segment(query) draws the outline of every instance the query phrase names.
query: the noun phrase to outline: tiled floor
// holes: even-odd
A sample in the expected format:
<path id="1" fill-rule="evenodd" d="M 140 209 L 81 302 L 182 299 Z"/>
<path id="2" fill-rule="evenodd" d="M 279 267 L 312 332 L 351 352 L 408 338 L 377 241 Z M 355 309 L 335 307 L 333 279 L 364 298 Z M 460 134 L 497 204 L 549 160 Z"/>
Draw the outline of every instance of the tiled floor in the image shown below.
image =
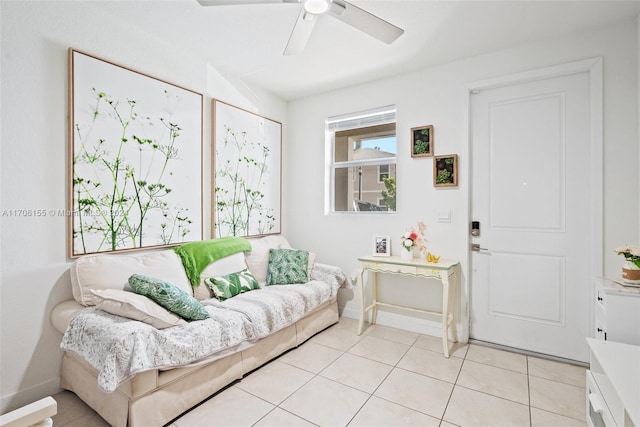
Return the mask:
<path id="1" fill-rule="evenodd" d="M 585 368 L 476 345 L 455 345 L 451 359 L 442 358 L 441 341 L 437 338 L 377 325 L 369 327 L 361 337 L 357 335 L 357 320 L 342 318 L 340 323 L 317 335 L 300 347 L 287 353 L 244 378 L 173 422 L 169 427 L 206 426 L 438 426 L 446 427 L 457 426 L 585 426 Z M 65 392 L 53 396 L 58 402 L 58 414 L 54 419 L 54 426 L 105 426 L 105 422 L 71 393 Z"/>

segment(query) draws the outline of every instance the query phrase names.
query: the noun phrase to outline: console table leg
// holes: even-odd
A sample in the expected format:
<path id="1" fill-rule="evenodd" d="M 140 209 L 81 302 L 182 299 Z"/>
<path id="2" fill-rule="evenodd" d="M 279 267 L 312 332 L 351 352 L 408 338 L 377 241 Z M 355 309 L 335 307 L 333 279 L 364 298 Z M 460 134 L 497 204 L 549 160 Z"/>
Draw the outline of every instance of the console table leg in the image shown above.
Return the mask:
<path id="1" fill-rule="evenodd" d="M 449 310 L 450 305 L 449 294 L 450 286 L 447 273 L 442 278 L 443 287 L 442 322 L 442 333 L 443 349 L 444 357 L 449 358 L 448 339 L 448 332 Z"/>
<path id="2" fill-rule="evenodd" d="M 451 314 L 451 329 L 452 339 L 453 343 L 458 342 L 457 337 L 457 329 L 455 315 L 455 304 L 457 293 L 457 289 L 459 284 L 457 279 L 458 275 L 454 272 L 454 278 L 450 298 L 450 306 L 449 311 Z"/>
<path id="3" fill-rule="evenodd" d="M 364 288 L 365 284 L 364 279 L 364 269 L 360 269 L 359 281 L 360 305 L 360 317 L 359 322 L 358 335 L 361 335 L 363 331 L 364 325 L 365 307 L 365 303 L 364 299 L 365 295 Z"/>
<path id="4" fill-rule="evenodd" d="M 372 272 L 372 306 L 373 304 L 372 313 L 372 320 L 370 324 L 375 325 L 377 321 L 377 314 L 378 310 L 377 303 L 377 272 Z"/>

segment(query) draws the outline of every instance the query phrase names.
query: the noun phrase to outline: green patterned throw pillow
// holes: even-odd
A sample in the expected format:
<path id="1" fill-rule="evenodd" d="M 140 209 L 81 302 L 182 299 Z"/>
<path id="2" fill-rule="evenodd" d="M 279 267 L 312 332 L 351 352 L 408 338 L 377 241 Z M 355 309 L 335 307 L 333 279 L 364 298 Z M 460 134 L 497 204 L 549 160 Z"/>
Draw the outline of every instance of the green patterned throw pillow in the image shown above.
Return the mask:
<path id="1" fill-rule="evenodd" d="M 246 269 L 242 270 L 242 271 L 218 277 L 213 277 L 205 279 L 205 283 L 210 289 L 218 300 L 223 301 L 244 292 L 259 289 L 259 284 L 252 274 Z"/>
<path id="2" fill-rule="evenodd" d="M 268 263 L 266 285 L 287 284 L 293 284 L 306 283 L 308 280 L 308 263 L 309 253 L 305 251 L 290 249 L 270 249 L 269 254 L 269 259 Z"/>
<path id="3" fill-rule="evenodd" d="M 128 283 L 135 292 L 151 299 L 161 306 L 187 320 L 200 320 L 208 318 L 209 316 L 203 305 L 189 294 L 170 283 L 157 279 L 137 274 L 133 274 L 128 280 Z"/>

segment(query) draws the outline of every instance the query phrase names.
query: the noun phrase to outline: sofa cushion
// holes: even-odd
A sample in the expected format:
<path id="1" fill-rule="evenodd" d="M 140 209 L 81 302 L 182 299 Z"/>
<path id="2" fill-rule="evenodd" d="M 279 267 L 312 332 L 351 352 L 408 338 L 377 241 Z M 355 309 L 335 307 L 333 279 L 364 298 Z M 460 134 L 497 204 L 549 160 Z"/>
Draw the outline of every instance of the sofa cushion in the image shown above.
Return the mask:
<path id="1" fill-rule="evenodd" d="M 270 249 L 269 254 L 266 285 L 306 283 L 309 277 L 308 273 L 309 253 L 306 251 L 291 249 Z"/>
<path id="2" fill-rule="evenodd" d="M 249 239 L 253 250 L 249 253 L 246 253 L 246 263 L 248 268 L 259 283 L 264 284 L 267 279 L 267 273 L 270 249 L 292 249 L 287 239 L 280 235 L 270 235 L 261 238 Z M 316 254 L 310 251 L 309 254 L 308 277 L 310 277 L 311 271 L 315 262 Z"/>
<path id="3" fill-rule="evenodd" d="M 84 306 L 96 305 L 95 297 L 90 291 L 94 290 L 114 289 L 121 290 L 126 290 L 129 277 L 133 274 L 141 274 L 158 278 L 171 283 L 180 289 L 190 294 L 193 292 L 179 257 L 173 250 L 162 250 L 156 252 L 121 255 L 111 254 L 99 254 L 85 255 L 77 259 L 72 265 L 70 269 L 71 282 L 74 299 Z"/>
<path id="4" fill-rule="evenodd" d="M 249 269 L 258 282 L 262 283 L 266 282 L 269 256 L 269 250 L 273 248 L 292 248 L 284 236 L 274 235 L 250 240 L 252 251 L 246 254 L 246 262 Z"/>
<path id="5" fill-rule="evenodd" d="M 128 281 L 131 287 L 136 293 L 149 297 L 157 303 L 168 310 L 187 320 L 200 320 L 208 318 L 209 316 L 203 305 L 197 300 L 189 294 L 168 282 L 158 279 L 138 274 L 133 274 Z"/>
<path id="6" fill-rule="evenodd" d="M 260 287 L 258 283 L 251 273 L 246 269 L 241 271 L 222 276 L 212 277 L 205 279 L 208 286 L 211 290 L 216 298 L 221 301 L 231 298 L 241 293 L 259 289 Z"/>
<path id="7" fill-rule="evenodd" d="M 97 308 L 112 314 L 143 322 L 160 329 L 188 323 L 185 320 L 162 307 L 148 297 L 131 292 L 111 289 L 105 290 L 93 290 L 91 291 L 95 298 Z"/>

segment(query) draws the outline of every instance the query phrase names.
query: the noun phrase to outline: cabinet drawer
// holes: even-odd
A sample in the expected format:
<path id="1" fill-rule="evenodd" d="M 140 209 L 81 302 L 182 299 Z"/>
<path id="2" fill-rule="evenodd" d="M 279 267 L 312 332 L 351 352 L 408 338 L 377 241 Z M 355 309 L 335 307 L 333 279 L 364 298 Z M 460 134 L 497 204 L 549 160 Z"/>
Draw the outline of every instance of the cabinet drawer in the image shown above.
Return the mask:
<path id="1" fill-rule="evenodd" d="M 596 293 L 595 298 L 596 306 L 600 308 L 605 314 L 606 317 L 606 305 L 607 295 L 604 291 L 602 287 L 598 286 L 596 288 Z"/>
<path id="2" fill-rule="evenodd" d="M 606 340 L 607 336 L 606 332 L 607 328 L 606 317 L 605 312 L 601 309 L 600 305 L 596 303 L 594 311 L 594 337 L 597 339 Z"/>

